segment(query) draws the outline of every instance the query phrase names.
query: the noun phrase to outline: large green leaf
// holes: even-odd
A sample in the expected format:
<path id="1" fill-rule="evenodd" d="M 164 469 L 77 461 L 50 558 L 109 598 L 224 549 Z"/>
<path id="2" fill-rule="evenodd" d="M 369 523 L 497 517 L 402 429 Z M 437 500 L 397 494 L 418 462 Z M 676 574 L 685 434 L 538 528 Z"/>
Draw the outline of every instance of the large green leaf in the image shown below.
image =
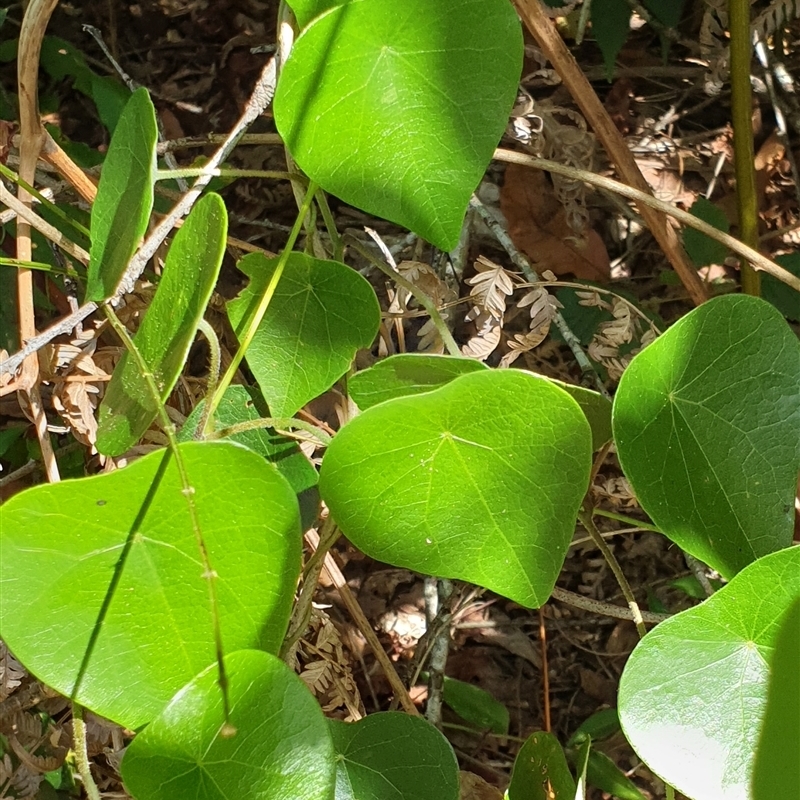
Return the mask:
<path id="1" fill-rule="evenodd" d="M 105 159 L 96 199 L 92 208 L 90 261 L 88 269 L 86 300 L 99 302 L 112 296 L 146 229 L 153 203 L 156 166 L 156 146 L 158 134 L 154 108 L 146 89 L 141 88 L 132 94 L 123 111 L 115 130 Z"/>
<path id="2" fill-rule="evenodd" d="M 591 433 L 585 417 L 572 397 L 548 381 L 523 370 L 479 371 L 462 376 L 433 392 L 390 400 L 370 408 L 347 424 L 330 444 L 321 468 L 320 491 L 338 525 L 357 547 L 373 558 L 428 574 L 466 580 L 489 588 L 531 608 L 547 601 L 563 562 L 574 528 L 575 515 L 587 489 L 591 460 Z"/>
<path id="3" fill-rule="evenodd" d="M 134 339 L 134 343 L 153 375 L 160 394 L 159 402 L 152 396 L 135 361 L 127 351 L 123 354 L 114 372 L 100 407 L 96 449 L 107 455 L 119 455 L 135 444 L 157 416 L 159 403 L 166 401 L 179 377 L 219 274 L 227 232 L 227 213 L 223 200 L 217 194 L 208 194 L 197 203 L 174 239 L 168 253 L 157 291 Z"/>
<path id="4" fill-rule="evenodd" d="M 225 721 L 215 666 L 205 670 L 180 691 L 154 721 L 128 746 L 120 770 L 126 786 L 137 800 L 228 800 L 333 800 L 335 775 L 333 742 L 320 707 L 301 680 L 275 656 L 262 652 L 244 649 L 225 658 L 231 705 L 230 723 L 236 728 L 236 735 L 229 737 L 219 735 Z"/>
<path id="5" fill-rule="evenodd" d="M 351 397 L 362 411 L 385 400 L 427 392 L 445 385 L 460 375 L 489 369 L 483 362 L 468 358 L 416 353 L 393 355 L 378 362 L 368 369 L 358 372 L 348 382 L 348 390 Z"/>
<path id="6" fill-rule="evenodd" d="M 651 630 L 636 648 L 626 664 L 619 688 L 619 713 L 624 732 L 637 753 L 652 770 L 692 800 L 748 800 L 755 752 L 766 704 L 767 690 L 780 624 L 793 602 L 800 598 L 800 548 L 791 548 L 766 556 L 743 570 L 728 584 L 701 605 L 672 617 Z M 793 681 L 797 682 L 797 657 L 795 653 Z"/>
<path id="7" fill-rule="evenodd" d="M 800 343 L 777 311 L 761 299 L 738 295 L 713 299 L 688 314 L 633 360 L 621 380 L 614 403 L 613 426 L 620 462 L 644 509 L 663 532 L 685 550 L 729 577 L 758 557 L 789 545 L 792 535 L 797 477 L 800 466 Z"/>
<path id="8" fill-rule="evenodd" d="M 574 800 L 576 793 L 575 782 L 567 764 L 564 752 L 558 740 L 552 733 L 540 731 L 532 734 L 523 745 L 516 757 L 507 794 L 510 800 Z"/>
<path id="9" fill-rule="evenodd" d="M 380 325 L 380 310 L 373 288 L 356 271 L 338 262 L 321 260 L 299 253 L 292 253 L 265 315 L 247 352 L 247 360 L 273 416 L 291 417 L 306 403 L 332 386 L 348 369 L 358 349 L 370 347 Z M 250 283 L 242 293 L 228 304 L 228 314 L 237 335 L 241 337 L 278 263 L 278 259 L 268 259 L 260 254 L 249 254 L 238 262 L 238 268 L 250 277 Z"/>
<path id="10" fill-rule="evenodd" d="M 22 663 L 47 684 L 70 696 L 112 578 L 121 571 L 77 698 L 83 705 L 128 727 L 137 728 L 158 714 L 176 691 L 216 658 L 207 584 L 188 507 L 173 458 L 159 450 L 118 471 L 89 478 L 35 487 L 12 498 L 2 509 L 2 532 L 0 536 L 0 634 Z M 277 652 L 287 627 L 300 561 L 301 538 L 296 497 L 286 481 L 261 457 L 234 443 L 196 443 L 180 444 L 202 535 L 215 573 L 224 646 L 230 650 L 255 647 Z"/>
<path id="11" fill-rule="evenodd" d="M 752 791 L 754 800 L 771 800 L 778 797 L 788 797 L 800 787 L 800 674 L 797 669 L 800 662 L 800 596 L 782 618 L 780 630 L 776 639 L 763 726 L 758 745 L 753 774 Z"/>
<path id="12" fill-rule="evenodd" d="M 274 103 L 276 124 L 299 166 L 325 189 L 359 208 L 410 228 L 442 249 L 451 250 L 457 243 L 469 198 L 481 179 L 504 130 L 516 93 L 522 64 L 523 46 L 520 23 L 508 0 L 410 0 L 352 0 L 318 16 L 298 38 L 281 75 Z"/>
<path id="13" fill-rule="evenodd" d="M 456 800 L 459 795 L 458 765 L 451 746 L 437 729 L 420 717 L 413 717 L 397 712 L 386 712 L 371 715 L 355 723 L 346 723 L 329 719 L 330 728 L 337 754 L 336 800 Z"/>

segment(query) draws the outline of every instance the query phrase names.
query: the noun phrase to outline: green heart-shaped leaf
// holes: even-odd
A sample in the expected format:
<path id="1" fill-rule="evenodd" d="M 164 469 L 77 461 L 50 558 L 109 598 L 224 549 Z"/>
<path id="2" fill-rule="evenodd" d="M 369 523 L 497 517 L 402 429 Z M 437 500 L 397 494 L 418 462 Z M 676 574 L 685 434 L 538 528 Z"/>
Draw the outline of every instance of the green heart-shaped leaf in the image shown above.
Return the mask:
<path id="1" fill-rule="evenodd" d="M 330 444 L 321 468 L 320 491 L 338 525 L 359 549 L 376 559 L 436 576 L 462 579 L 484 586 L 533 608 L 548 599 L 564 559 L 573 532 L 576 513 L 587 489 L 591 460 L 591 433 L 585 417 L 572 397 L 548 381 L 520 370 L 477 371 L 460 377 L 441 388 L 425 394 L 391 400 L 372 407 L 347 424 Z"/>
<path id="2" fill-rule="evenodd" d="M 317 16 L 298 38 L 280 76 L 274 104 L 276 125 L 300 167 L 326 190 L 368 212 L 406 226 L 446 251 L 457 244 L 469 198 L 481 179 L 502 134 L 515 99 L 522 62 L 523 44 L 519 19 L 508 0 L 408 0 L 352 0 Z"/>
<path id="3" fill-rule="evenodd" d="M 451 746 L 437 729 L 420 717 L 413 717 L 397 712 L 385 712 L 371 715 L 355 723 L 346 723 L 335 720 L 328 720 L 337 756 L 336 800 L 456 800 L 459 795 L 458 765 Z"/>
<path id="4" fill-rule="evenodd" d="M 729 577 L 759 557 L 789 545 L 792 537 L 797 476 L 800 465 L 800 342 L 777 311 L 761 299 L 739 295 L 716 298 L 695 309 L 634 358 L 621 380 L 613 407 L 613 426 L 620 462 L 641 504 L 659 528 L 683 549 Z"/>
<path id="5" fill-rule="evenodd" d="M 692 800 L 748 800 L 755 752 L 766 704 L 768 682 L 780 623 L 794 601 L 800 598 L 800 548 L 790 548 L 759 559 L 701 605 L 670 618 L 649 632 L 632 653 L 622 675 L 619 692 L 619 713 L 624 732 L 637 753 L 652 770 Z"/>
<path id="6" fill-rule="evenodd" d="M 132 729 L 155 717 L 179 688 L 215 659 L 212 617 L 197 541 L 174 459 L 159 450 L 116 472 L 34 488 L 15 496 L 3 507 L 0 540 L 0 634 L 22 663 L 47 684 L 70 696 L 115 572 L 118 578 L 76 699 L 83 705 Z M 199 528 L 218 579 L 217 592 L 224 646 L 230 649 L 257 647 L 277 652 L 288 625 L 294 588 L 300 567 L 301 538 L 297 501 L 288 483 L 263 458 L 234 443 L 197 443 L 180 445 L 196 508 Z"/>
<path id="7" fill-rule="evenodd" d="M 159 403 L 164 403 L 171 393 L 182 371 L 199 324 L 216 283 L 223 256 L 227 232 L 227 211 L 220 196 L 212 193 L 199 200 L 176 235 L 169 249 L 158 288 L 133 341 L 153 375 L 159 394 L 159 402 L 152 396 L 137 364 L 127 351 L 123 354 L 114 372 L 100 407 L 96 449 L 107 455 L 119 455 L 135 444 L 157 416 Z"/>
<path id="8" fill-rule="evenodd" d="M 182 797 L 197 800 L 333 800 L 335 772 L 333 743 L 321 708 L 300 679 L 277 658 L 267 653 L 249 650 L 232 653 L 225 659 L 231 709 L 230 722 L 237 730 L 231 738 L 219 735 L 225 721 L 216 667 L 209 667 L 182 689 L 144 731 L 137 736 L 127 750 L 121 765 L 122 780 L 137 800 L 175 800 Z"/>
<path id="9" fill-rule="evenodd" d="M 146 89 L 140 88 L 131 95 L 116 126 L 105 160 L 96 198 L 92 208 L 90 261 L 87 274 L 86 300 L 98 302 L 112 296 L 145 231 L 153 204 L 158 134 L 154 108 Z"/>
<path id="10" fill-rule="evenodd" d="M 380 309 L 373 288 L 356 271 L 338 262 L 322 260 L 295 252 L 289 255 L 285 269 L 266 313 L 247 352 L 247 360 L 273 416 L 291 417 L 306 403 L 331 387 L 348 369 L 358 348 L 370 347 L 380 325 Z M 238 268 L 250 277 L 250 283 L 242 293 L 228 304 L 228 314 L 237 335 L 241 337 L 278 263 L 278 259 L 266 259 L 262 254 L 251 254 L 238 261 Z"/>

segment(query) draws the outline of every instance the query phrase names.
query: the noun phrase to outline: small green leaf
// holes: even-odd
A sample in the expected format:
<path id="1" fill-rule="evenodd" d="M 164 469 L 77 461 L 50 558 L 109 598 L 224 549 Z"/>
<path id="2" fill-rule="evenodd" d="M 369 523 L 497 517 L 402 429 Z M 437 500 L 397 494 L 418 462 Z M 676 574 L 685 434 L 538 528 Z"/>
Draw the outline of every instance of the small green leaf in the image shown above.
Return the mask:
<path id="1" fill-rule="evenodd" d="M 689 313 L 635 358 L 622 377 L 614 402 L 613 427 L 620 462 L 641 504 L 661 531 L 686 551 L 729 578 L 756 558 L 791 544 L 797 476 L 800 465 L 800 343 L 778 312 L 765 301 L 749 296 L 731 295 L 713 299 Z"/>
<path id="2" fill-rule="evenodd" d="M 463 375 L 433 392 L 390 400 L 370 408 L 348 423 L 334 438 L 323 460 L 319 489 L 339 527 L 357 547 L 373 558 L 428 574 L 465 580 L 489 588 L 531 608 L 547 601 L 563 562 L 574 528 L 575 515 L 586 491 L 591 463 L 591 434 L 585 417 L 571 396 L 543 378 L 518 370 L 484 371 Z"/>
<path id="3" fill-rule="evenodd" d="M 567 764 L 563 749 L 555 736 L 546 732 L 536 732 L 529 737 L 520 750 L 516 758 L 507 794 L 509 800 L 573 800 L 576 796 L 576 786 Z"/>
<path id="4" fill-rule="evenodd" d="M 301 680 L 276 657 L 260 651 L 244 650 L 229 654 L 225 659 L 231 709 L 230 721 L 237 733 L 226 737 L 220 733 L 225 721 L 216 667 L 212 665 L 187 684 L 129 746 L 122 761 L 121 772 L 125 785 L 137 800 L 176 800 L 181 797 L 196 800 L 218 800 L 235 797 L 241 800 L 333 800 L 335 775 L 333 742 L 320 707 Z"/>
<path id="5" fill-rule="evenodd" d="M 596 712 L 589 717 L 581 724 L 567 743 L 568 746 L 572 746 L 584 740 L 587 736 L 594 740 L 601 740 L 607 738 L 617 732 L 620 728 L 618 713 L 614 707 Z"/>
<path id="6" fill-rule="evenodd" d="M 676 588 L 683 592 L 689 597 L 700 600 L 704 600 L 707 596 L 705 591 L 698 580 L 694 575 L 688 575 L 669 582 L 669 586 Z M 718 589 L 722 587 L 724 583 L 718 580 L 710 580 L 712 587 Z"/>
<path id="7" fill-rule="evenodd" d="M 774 305 L 786 318 L 795 322 L 800 322 L 800 293 L 768 273 L 762 272 L 761 277 L 763 298 Z M 800 279 L 800 253 L 793 253 L 776 257 L 776 262 Z"/>
<path id="8" fill-rule="evenodd" d="M 763 725 L 756 753 L 752 784 L 753 800 L 770 800 L 781 797 L 789 798 L 800 786 L 800 677 L 797 673 L 800 653 L 800 599 L 799 597 L 781 619 L 774 652 Z"/>
<path id="9" fill-rule="evenodd" d="M 268 428 L 257 428 L 231 435 L 228 439 L 246 446 L 273 464 L 298 494 L 318 484 L 318 473 L 294 441 L 278 434 Z M 226 390 L 215 413 L 215 431 L 245 422 L 254 421 L 268 416 L 265 402 L 254 388 L 234 384 Z M 179 441 L 192 441 L 205 405 L 204 399 L 195 408 L 187 419 L 178 436 Z"/>
<path id="10" fill-rule="evenodd" d="M 34 487 L 13 497 L 2 508 L 0 532 L 0 629 L 3 639 L 27 668 L 63 694 L 70 695 L 109 585 L 117 569 L 122 571 L 76 700 L 92 710 L 133 730 L 150 721 L 185 683 L 214 660 L 215 652 L 208 588 L 189 511 L 173 458 L 158 450 L 138 460 L 124 469 L 88 478 Z M 301 535 L 296 497 L 284 479 L 261 457 L 232 442 L 180 444 L 211 566 L 219 576 L 217 588 L 223 642 L 228 649 L 259 648 L 277 652 L 285 634 L 300 566 Z M 119 565 L 126 542 L 131 546 L 123 568 Z"/>
<path id="11" fill-rule="evenodd" d="M 483 729 L 487 729 L 499 735 L 504 735 L 508 733 L 509 723 L 509 712 L 505 705 L 496 700 L 491 694 L 477 686 L 445 676 L 443 691 L 443 699 L 445 703 L 465 720 Z"/>
<path id="12" fill-rule="evenodd" d="M 727 247 L 694 228 L 686 227 L 683 232 L 683 240 L 687 253 L 697 267 L 723 263 L 729 252 Z M 691 206 L 690 211 L 694 216 L 723 232 L 728 233 L 730 226 L 724 211 L 705 198 L 700 196 Z"/>
<path id="13" fill-rule="evenodd" d="M 132 94 L 123 112 L 113 136 L 106 156 L 95 202 L 92 208 L 90 262 L 88 267 L 86 300 L 99 302 L 112 296 L 146 229 L 153 203 L 156 160 L 157 127 L 154 108 L 146 89 L 141 88 Z"/>
<path id="14" fill-rule="evenodd" d="M 606 76 L 609 81 L 613 80 L 617 57 L 628 37 L 630 29 L 631 11 L 631 5 L 625 0 L 593 0 L 591 10 L 591 18 L 592 32 L 600 48 L 606 69 Z"/>
<path id="15" fill-rule="evenodd" d="M 371 346 L 380 324 L 380 309 L 373 288 L 356 271 L 338 262 L 321 260 L 294 251 L 289 257 L 284 271 L 268 309 L 247 352 L 247 360 L 273 416 L 291 417 L 306 403 L 328 389 L 347 371 L 358 349 Z M 239 261 L 238 266 L 250 279 L 250 283 L 237 298 L 228 303 L 228 315 L 237 335 L 241 338 L 279 260 L 267 259 L 262 254 L 249 254 Z"/>
<path id="16" fill-rule="evenodd" d="M 522 28 L 512 5 L 505 0 L 404 0 L 353 0 L 319 15 L 299 36 L 281 73 L 274 104 L 276 125 L 301 169 L 329 192 L 366 211 L 409 228 L 444 250 L 452 250 L 458 240 L 469 199 L 480 181 L 505 128 L 516 95 L 523 54 Z"/>
<path id="17" fill-rule="evenodd" d="M 578 404 L 586 417 L 592 432 L 592 447 L 595 452 L 612 440 L 612 402 L 599 393 L 581 386 L 560 381 L 556 379 L 547 378 L 553 383 L 569 394 Z"/>
<path id="18" fill-rule="evenodd" d="M 156 293 L 133 341 L 152 373 L 160 394 L 160 403 L 166 401 L 179 377 L 217 279 L 222 260 L 227 232 L 227 214 L 223 201 L 218 195 L 208 194 L 199 200 L 171 244 Z M 125 351 L 115 370 L 100 407 L 96 449 L 107 455 L 119 455 L 135 444 L 157 416 L 159 403 L 151 395 L 136 363 L 129 353 Z"/>
<path id="19" fill-rule="evenodd" d="M 459 793 L 458 765 L 451 746 L 438 730 L 420 717 L 413 717 L 397 712 L 383 712 L 370 715 L 355 723 L 346 723 L 335 720 L 328 720 L 337 756 L 336 800 L 457 800 Z"/>
<path id="20" fill-rule="evenodd" d="M 592 749 L 589 753 L 586 771 L 586 777 L 588 784 L 597 788 L 621 800 L 648 800 L 631 780 L 620 770 L 607 755 Z"/>
<path id="21" fill-rule="evenodd" d="M 348 380 L 348 390 L 351 397 L 359 407 L 363 411 L 385 400 L 427 392 L 441 387 L 460 375 L 488 369 L 486 365 L 474 359 L 439 355 L 415 354 L 399 354 L 385 358 L 366 370 L 361 371 Z"/>
<path id="22" fill-rule="evenodd" d="M 767 704 L 768 682 L 777 665 L 774 660 L 780 626 L 793 602 L 800 598 L 800 548 L 790 548 L 765 556 L 743 570 L 704 603 L 658 624 L 637 646 L 625 666 L 619 689 L 619 712 L 624 733 L 639 756 L 655 773 L 692 800 L 745 800 L 749 798 L 755 751 Z M 790 680 L 797 682 L 797 657 L 794 653 Z M 781 729 L 779 736 L 791 736 L 790 730 Z"/>

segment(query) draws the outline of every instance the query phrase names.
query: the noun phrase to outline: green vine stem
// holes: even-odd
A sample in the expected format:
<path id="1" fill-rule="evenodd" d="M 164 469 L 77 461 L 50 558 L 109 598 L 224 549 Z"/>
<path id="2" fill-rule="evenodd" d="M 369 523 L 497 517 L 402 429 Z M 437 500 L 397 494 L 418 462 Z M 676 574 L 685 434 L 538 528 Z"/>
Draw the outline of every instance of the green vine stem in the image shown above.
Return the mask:
<path id="1" fill-rule="evenodd" d="M 407 280 L 396 270 L 376 257 L 365 248 L 359 240 L 349 234 L 345 234 L 344 239 L 346 244 L 351 247 L 394 282 L 410 293 L 423 307 L 433 322 L 447 350 L 451 355 L 460 356 L 461 352 L 450 331 L 432 299 L 426 294 Z"/>
<path id="2" fill-rule="evenodd" d="M 84 708 L 78 703 L 73 701 L 72 705 L 73 725 L 73 738 L 76 766 L 85 789 L 88 800 L 101 800 L 101 796 L 98 788 L 91 773 L 91 768 L 88 756 L 87 735 L 86 726 L 83 714 Z"/>
<path id="3" fill-rule="evenodd" d="M 611 569 L 626 600 L 640 638 L 646 635 L 646 630 L 641 611 L 635 598 L 630 585 L 613 553 L 594 523 L 591 509 L 587 506 L 579 511 L 578 518 L 602 554 Z"/>
<path id="4" fill-rule="evenodd" d="M 308 180 L 305 176 L 298 172 L 227 168 L 208 169 L 202 167 L 198 168 L 183 168 L 172 170 L 158 170 L 156 174 L 156 181 L 163 181 L 181 178 L 207 176 L 227 178 L 257 178 L 281 180 L 296 182 L 304 186 L 308 185 Z"/>
<path id="5" fill-rule="evenodd" d="M 750 76 L 752 60 L 752 46 L 750 28 L 750 0 L 728 0 L 730 44 L 731 101 L 734 138 L 734 160 L 740 237 L 743 242 L 754 249 L 758 246 L 758 205 L 755 174 L 752 126 L 752 93 Z M 760 295 L 760 276 L 745 259 L 740 260 L 742 289 L 744 293 L 756 296 Z"/>
<path id="6" fill-rule="evenodd" d="M 156 385 L 154 376 L 126 329 L 109 305 L 102 307 L 111 326 L 117 334 L 136 363 L 150 393 L 158 408 L 158 418 L 168 441 L 168 453 L 174 458 L 181 485 L 181 492 L 186 500 L 193 531 L 200 555 L 203 568 L 203 576 L 207 581 L 209 601 L 213 624 L 213 633 L 218 671 L 218 683 L 222 693 L 224 717 L 225 722 L 219 735 L 227 738 L 236 734 L 236 729 L 230 722 L 230 707 L 216 584 L 218 576 L 212 567 L 206 545 L 201 530 L 194 497 L 195 488 L 191 485 L 184 461 L 177 442 L 175 426 L 169 418 Z M 107 592 L 76 680 L 72 698 L 74 700 L 87 667 L 90 656 L 120 577 L 137 529 L 134 523 L 125 544 Z M 145 501 L 149 507 L 156 486 L 160 481 L 168 460 L 165 456 Z M 144 512 L 144 507 L 139 513 L 140 518 Z"/>

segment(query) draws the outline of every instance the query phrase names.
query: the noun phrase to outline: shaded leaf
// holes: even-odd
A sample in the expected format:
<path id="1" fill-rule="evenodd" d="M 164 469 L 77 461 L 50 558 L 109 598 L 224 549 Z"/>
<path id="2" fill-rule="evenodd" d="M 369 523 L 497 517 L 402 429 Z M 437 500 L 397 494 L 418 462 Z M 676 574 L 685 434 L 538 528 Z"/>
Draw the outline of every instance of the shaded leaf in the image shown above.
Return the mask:
<path id="1" fill-rule="evenodd" d="M 779 797 L 789 797 L 800 785 L 800 681 L 798 677 L 798 656 L 800 652 L 800 596 L 780 620 L 780 629 L 776 639 L 763 724 L 756 754 L 752 783 L 752 793 L 754 800 L 768 800 Z"/>
<path id="2" fill-rule="evenodd" d="M 244 650 L 229 654 L 225 659 L 231 708 L 230 722 L 237 731 L 230 738 L 219 734 L 225 722 L 216 666 L 209 667 L 178 692 L 169 704 L 128 747 L 121 765 L 122 780 L 137 800 L 174 800 L 180 798 L 211 800 L 233 797 L 243 800 L 333 800 L 335 775 L 333 743 L 321 708 L 299 678 L 275 656 L 255 650 Z"/>
<path id="3" fill-rule="evenodd" d="M 405 354 L 397 354 L 381 360 L 368 369 L 356 373 L 348 382 L 348 390 L 351 397 L 362 411 L 385 400 L 427 392 L 444 385 L 460 375 L 488 369 L 484 364 L 473 359 L 439 355 Z"/>
<path id="4" fill-rule="evenodd" d="M 483 729 L 487 729 L 499 735 L 504 735 L 508 733 L 509 723 L 509 712 L 505 705 L 496 700 L 491 694 L 477 686 L 444 676 L 443 699 L 446 704 L 465 720 Z"/>
<path id="5" fill-rule="evenodd" d="M 532 734 L 523 745 L 516 757 L 510 782 L 507 793 L 509 800 L 573 800 L 576 796 L 576 787 L 565 758 L 564 752 L 557 738 L 553 734 L 541 731 Z"/>
<path id="6" fill-rule="evenodd" d="M 396 712 L 375 713 L 355 723 L 345 723 L 332 719 L 328 721 L 338 757 L 337 762 L 336 800 L 457 800 L 459 793 L 458 765 L 451 746 L 441 733 L 424 719 Z"/>
<path id="7" fill-rule="evenodd" d="M 697 267 L 723 263 L 729 252 L 727 247 L 694 228 L 686 227 L 683 231 L 683 239 L 686 252 Z M 691 206 L 690 212 L 699 219 L 711 225 L 722 232 L 729 233 L 730 226 L 725 212 L 705 198 L 700 196 Z"/>

